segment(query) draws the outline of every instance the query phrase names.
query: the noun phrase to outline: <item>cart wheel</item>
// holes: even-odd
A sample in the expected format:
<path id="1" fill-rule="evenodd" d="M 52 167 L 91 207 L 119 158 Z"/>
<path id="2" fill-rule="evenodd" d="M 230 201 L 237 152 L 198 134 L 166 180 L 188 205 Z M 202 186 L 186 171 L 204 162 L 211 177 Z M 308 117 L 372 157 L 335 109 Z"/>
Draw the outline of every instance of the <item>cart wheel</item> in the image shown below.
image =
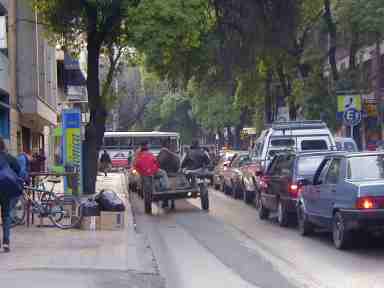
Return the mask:
<path id="1" fill-rule="evenodd" d="M 201 196 L 200 194 L 201 200 L 201 206 L 203 210 L 209 210 L 209 195 L 207 187 L 203 185 L 203 186 L 200 187 Z"/>

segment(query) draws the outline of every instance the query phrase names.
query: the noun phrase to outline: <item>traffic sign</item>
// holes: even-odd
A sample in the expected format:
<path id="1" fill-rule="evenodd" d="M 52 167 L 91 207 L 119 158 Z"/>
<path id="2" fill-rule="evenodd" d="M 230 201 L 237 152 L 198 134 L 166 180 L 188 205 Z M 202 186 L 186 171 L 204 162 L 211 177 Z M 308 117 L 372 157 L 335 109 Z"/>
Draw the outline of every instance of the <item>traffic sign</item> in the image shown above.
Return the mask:
<path id="1" fill-rule="evenodd" d="M 352 107 L 345 110 L 343 115 L 344 123 L 348 126 L 355 126 L 359 124 L 361 122 L 362 116 L 361 112 L 356 109 Z"/>

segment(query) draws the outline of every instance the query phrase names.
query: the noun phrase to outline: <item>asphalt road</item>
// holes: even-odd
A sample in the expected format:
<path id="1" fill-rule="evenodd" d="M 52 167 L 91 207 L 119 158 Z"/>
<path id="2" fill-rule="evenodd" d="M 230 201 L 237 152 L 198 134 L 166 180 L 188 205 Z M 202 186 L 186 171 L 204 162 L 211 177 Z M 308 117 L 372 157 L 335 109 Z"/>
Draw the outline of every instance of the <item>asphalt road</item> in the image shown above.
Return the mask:
<path id="1" fill-rule="evenodd" d="M 273 218 L 268 221 L 260 221 L 254 208 L 214 190 L 210 192 L 211 208 L 209 213 L 201 211 L 198 200 L 181 200 L 176 203 L 176 212 L 159 209 L 154 204 L 154 216 L 148 216 L 143 213 L 143 202 L 134 195 L 132 203 L 138 231 L 147 237 L 157 259 L 161 274 L 166 278 L 167 288 L 212 287 L 258 287 L 262 288 L 309 287 L 335 287 L 340 288 L 367 287 L 371 288 L 384 287 L 384 240 L 359 241 L 352 251 L 337 251 L 333 246 L 328 233 L 320 232 L 309 238 L 300 237 L 295 228 L 279 228 Z"/>

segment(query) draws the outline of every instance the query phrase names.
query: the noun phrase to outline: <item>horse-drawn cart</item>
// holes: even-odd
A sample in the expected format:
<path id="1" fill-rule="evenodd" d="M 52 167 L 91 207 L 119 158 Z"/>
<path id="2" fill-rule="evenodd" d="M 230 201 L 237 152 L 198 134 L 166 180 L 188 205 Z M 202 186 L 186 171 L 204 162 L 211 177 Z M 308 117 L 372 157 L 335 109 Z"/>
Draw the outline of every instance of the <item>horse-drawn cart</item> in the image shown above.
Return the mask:
<path id="1" fill-rule="evenodd" d="M 201 198 L 201 208 L 204 210 L 209 210 L 209 206 L 208 179 L 209 175 L 200 171 L 189 171 L 182 173 L 168 174 L 170 189 L 162 191 L 160 188 L 159 181 L 156 177 L 142 177 L 142 185 L 145 213 L 150 214 L 152 213 L 152 202 L 172 201 L 172 208 L 174 208 L 174 201 L 180 199 L 197 198 Z"/>

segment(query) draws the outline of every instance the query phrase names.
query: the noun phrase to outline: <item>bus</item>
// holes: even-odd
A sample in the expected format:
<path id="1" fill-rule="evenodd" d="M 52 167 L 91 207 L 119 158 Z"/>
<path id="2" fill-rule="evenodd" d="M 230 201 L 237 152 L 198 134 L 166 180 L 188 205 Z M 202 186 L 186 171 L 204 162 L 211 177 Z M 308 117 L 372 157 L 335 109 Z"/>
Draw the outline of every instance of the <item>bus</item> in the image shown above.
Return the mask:
<path id="1" fill-rule="evenodd" d="M 129 163 L 128 159 L 133 157 L 135 150 L 139 147 L 142 142 L 147 141 L 149 144 L 150 151 L 156 155 L 160 152 L 162 141 L 166 139 L 170 140 L 171 146 L 176 152 L 180 153 L 180 134 L 175 132 L 160 132 L 155 131 L 151 132 L 105 132 L 103 142 L 103 146 L 100 152 L 101 154 L 105 149 L 111 157 L 113 168 L 129 168 Z"/>

